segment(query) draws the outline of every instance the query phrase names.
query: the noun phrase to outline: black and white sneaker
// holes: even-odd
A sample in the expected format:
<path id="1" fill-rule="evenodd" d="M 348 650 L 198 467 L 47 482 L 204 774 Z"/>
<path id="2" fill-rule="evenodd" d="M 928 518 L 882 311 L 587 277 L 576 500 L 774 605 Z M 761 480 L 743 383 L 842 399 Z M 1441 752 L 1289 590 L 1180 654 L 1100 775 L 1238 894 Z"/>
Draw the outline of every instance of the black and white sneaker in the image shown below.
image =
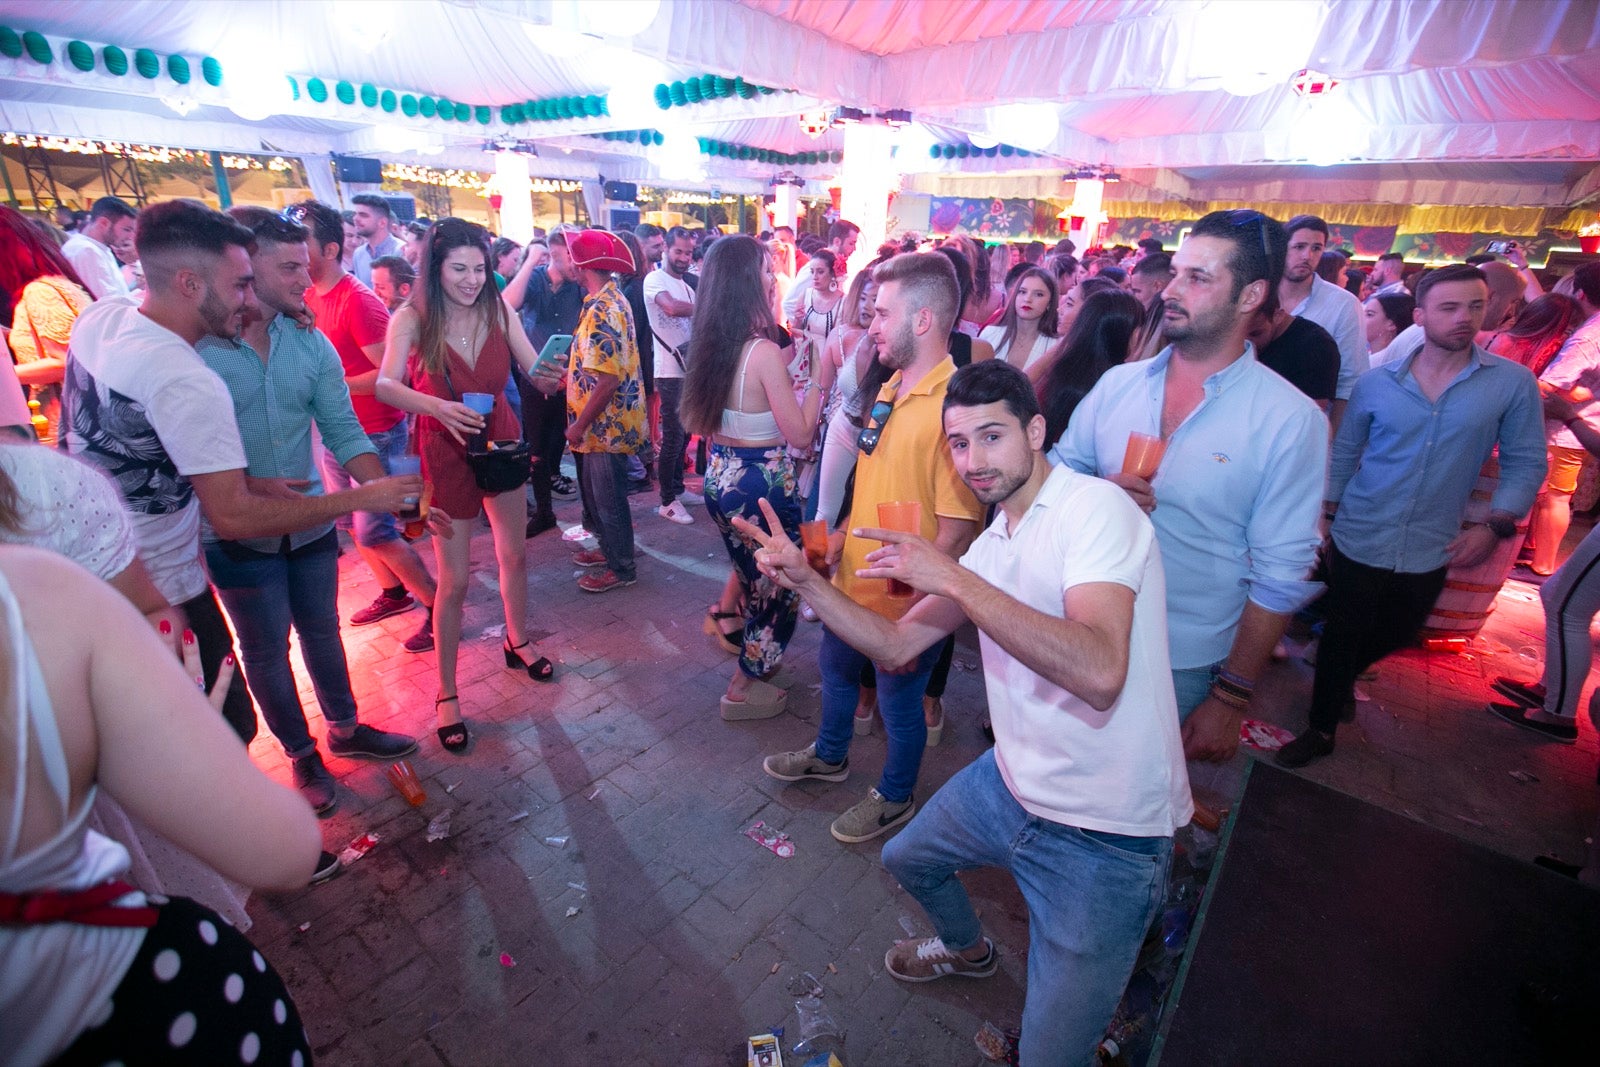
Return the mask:
<path id="1" fill-rule="evenodd" d="M 338 855 L 325 851 L 321 851 L 316 867 L 308 885 L 314 886 L 327 881 L 336 876 L 342 869 L 342 863 Z"/>

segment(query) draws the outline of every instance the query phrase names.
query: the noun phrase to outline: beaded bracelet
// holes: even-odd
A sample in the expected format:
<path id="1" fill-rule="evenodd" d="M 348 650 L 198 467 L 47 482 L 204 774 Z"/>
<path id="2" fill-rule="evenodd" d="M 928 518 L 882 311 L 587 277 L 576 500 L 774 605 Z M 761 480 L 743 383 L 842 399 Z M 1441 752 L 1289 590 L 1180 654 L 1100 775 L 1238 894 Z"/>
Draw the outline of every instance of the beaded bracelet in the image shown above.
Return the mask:
<path id="1" fill-rule="evenodd" d="M 1223 689 L 1220 684 L 1214 683 L 1210 692 L 1210 696 L 1237 710 L 1245 710 L 1248 706 L 1249 700 Z"/>

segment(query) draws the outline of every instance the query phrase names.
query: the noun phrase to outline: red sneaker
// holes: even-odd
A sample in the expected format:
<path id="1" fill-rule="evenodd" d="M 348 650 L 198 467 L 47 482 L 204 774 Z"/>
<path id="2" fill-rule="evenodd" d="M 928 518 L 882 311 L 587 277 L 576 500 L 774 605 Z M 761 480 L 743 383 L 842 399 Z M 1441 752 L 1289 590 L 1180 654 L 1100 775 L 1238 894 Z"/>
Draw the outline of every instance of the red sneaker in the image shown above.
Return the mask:
<path id="1" fill-rule="evenodd" d="M 585 574 L 577 579 L 578 588 L 589 593 L 600 593 L 635 584 L 636 579 L 621 579 L 613 571 L 607 570 L 602 572 Z"/>

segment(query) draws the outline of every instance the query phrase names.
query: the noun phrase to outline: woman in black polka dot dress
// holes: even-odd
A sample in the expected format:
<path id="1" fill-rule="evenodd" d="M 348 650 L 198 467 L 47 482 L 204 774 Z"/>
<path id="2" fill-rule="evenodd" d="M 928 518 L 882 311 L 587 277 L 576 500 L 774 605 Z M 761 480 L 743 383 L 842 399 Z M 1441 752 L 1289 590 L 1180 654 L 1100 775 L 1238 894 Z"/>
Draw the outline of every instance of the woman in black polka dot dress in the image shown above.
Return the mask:
<path id="1" fill-rule="evenodd" d="M 89 807 L 100 787 L 160 834 L 238 882 L 262 889 L 289 890 L 306 885 L 321 847 L 315 817 L 300 796 L 266 778 L 250 762 L 242 744 L 195 686 L 200 665 L 191 640 L 181 665 L 124 597 L 52 552 L 0 545 L 0 1035 L 0 1067 L 34 1067 L 39 1064 L 306 1065 L 312 1061 L 302 1022 L 280 977 L 248 940 L 214 912 L 188 899 L 148 897 L 119 880 L 129 863 L 125 849 L 84 826 Z M 13 518 L 0 496 L 0 526 Z"/>

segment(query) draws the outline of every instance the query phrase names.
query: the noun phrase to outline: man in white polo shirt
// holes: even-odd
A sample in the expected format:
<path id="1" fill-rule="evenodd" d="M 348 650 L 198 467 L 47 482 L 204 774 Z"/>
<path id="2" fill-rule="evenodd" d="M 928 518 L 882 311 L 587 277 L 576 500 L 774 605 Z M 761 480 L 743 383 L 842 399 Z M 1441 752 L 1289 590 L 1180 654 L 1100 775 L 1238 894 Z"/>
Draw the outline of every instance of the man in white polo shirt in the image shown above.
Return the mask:
<path id="1" fill-rule="evenodd" d="M 896 578 L 927 595 L 896 623 L 857 605 L 810 568 L 794 544 L 735 519 L 735 524 L 764 545 L 756 558 L 765 573 L 805 596 L 832 632 L 880 664 L 906 663 L 971 618 L 980 631 L 995 747 L 946 783 L 883 852 L 885 866 L 928 912 L 939 936 L 896 944 L 884 957 L 888 973 L 905 982 L 992 975 L 998 959 L 955 872 L 990 865 L 1012 872 L 1029 911 L 1028 978 L 1020 1047 L 1022 1064 L 1086 1063 L 1110 1022 L 1165 890 L 1173 832 L 1193 814 L 1167 649 L 1164 577 L 1154 529 L 1140 509 L 1111 483 L 1048 464 L 1043 454 L 1046 426 L 1027 378 L 1014 367 L 994 360 L 964 367 L 951 378 L 943 405 L 943 423 L 956 470 L 981 502 L 998 506 L 995 520 L 957 563 L 917 537 L 869 528 L 855 533 L 887 544 L 867 555 L 859 578 Z"/>

